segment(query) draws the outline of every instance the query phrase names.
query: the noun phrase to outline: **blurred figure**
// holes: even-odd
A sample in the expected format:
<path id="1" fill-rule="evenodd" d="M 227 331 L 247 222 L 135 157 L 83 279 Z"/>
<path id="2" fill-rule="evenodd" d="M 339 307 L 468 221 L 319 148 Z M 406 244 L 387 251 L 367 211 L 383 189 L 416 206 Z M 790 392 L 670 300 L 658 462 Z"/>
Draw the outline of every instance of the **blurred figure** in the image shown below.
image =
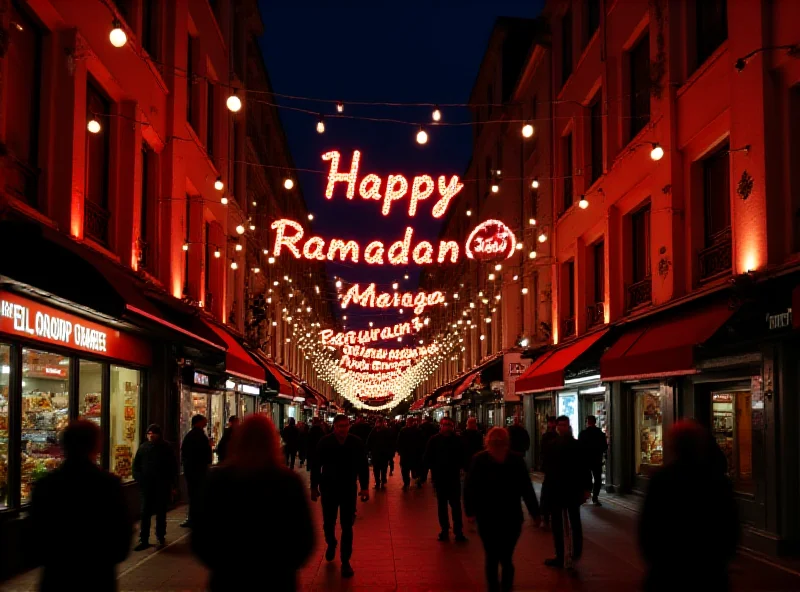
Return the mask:
<path id="1" fill-rule="evenodd" d="M 461 435 L 464 444 L 465 454 L 465 470 L 469 469 L 473 457 L 484 449 L 484 437 L 478 429 L 478 423 L 476 417 L 471 417 L 467 419 L 466 428 Z"/>
<path id="2" fill-rule="evenodd" d="M 166 544 L 166 515 L 175 479 L 178 473 L 177 461 L 171 445 L 163 439 L 161 427 L 155 423 L 148 427 L 146 441 L 138 448 L 132 467 L 133 476 L 139 485 L 141 506 L 140 529 L 140 541 L 135 550 L 141 551 L 150 547 L 149 541 L 151 526 L 151 516 L 156 515 L 156 536 L 160 548 Z"/>
<path id="3" fill-rule="evenodd" d="M 363 416 L 356 417 L 355 423 L 351 426 L 349 434 L 358 437 L 365 445 L 372 430 L 372 426 L 368 422 Z"/>
<path id="4" fill-rule="evenodd" d="M 209 468 L 212 462 L 212 449 L 209 440 L 204 431 L 208 420 L 202 415 L 198 414 L 192 417 L 192 428 L 184 437 L 181 448 L 181 454 L 187 491 L 189 499 L 187 519 L 180 525 L 185 528 L 192 527 L 193 517 L 197 499 L 199 495 Z"/>
<path id="5" fill-rule="evenodd" d="M 428 444 L 431 438 L 439 432 L 439 429 L 429 416 L 425 416 L 419 428 L 420 438 L 420 448 L 423 453 L 427 450 Z M 427 482 L 428 472 L 430 468 L 426 463 L 422 462 L 418 469 L 417 484 L 420 489 L 424 483 Z"/>
<path id="6" fill-rule="evenodd" d="M 310 556 L 315 540 L 309 505 L 302 480 L 284 466 L 278 434 L 271 420 L 262 413 L 247 417 L 233 435 L 228 463 L 210 473 L 197 508 L 191 543 L 193 552 L 210 569 L 209 590 L 216 591 L 263 589 L 267 580 L 270 589 L 292 591 L 296 589 L 296 572 Z M 266 508 L 277 508 L 281 510 L 249 513 L 246 519 L 232 518 L 230 510 L 248 499 L 255 499 Z M 258 561 L 241 561 L 255 548 L 259 549 Z"/>
<path id="7" fill-rule="evenodd" d="M 689 575 L 692 589 L 722 591 L 728 590 L 730 586 L 728 567 L 735 555 L 739 540 L 739 528 L 737 507 L 730 481 L 719 470 L 718 447 L 704 427 L 692 420 L 683 420 L 672 426 L 665 439 L 665 465 L 651 477 L 639 523 L 639 543 L 647 568 L 644 589 L 648 591 L 674 591 L 686 586 Z"/>
<path id="8" fill-rule="evenodd" d="M 100 428 L 91 421 L 80 419 L 71 421 L 62 434 L 62 445 L 66 459 L 61 466 L 40 479 L 34 486 L 30 508 L 31 524 L 36 556 L 43 567 L 39 590 L 68 590 L 117 591 L 116 565 L 129 555 L 132 527 L 120 481 L 121 480 L 96 466 L 102 446 Z"/>
<path id="9" fill-rule="evenodd" d="M 569 418 L 562 415 L 557 418 L 556 427 L 558 436 L 550 446 L 548 453 L 548 465 L 545 475 L 545 482 L 547 486 L 547 502 L 551 512 L 552 530 L 556 555 L 555 558 L 546 560 L 545 564 L 551 567 L 564 567 L 565 553 L 565 528 L 570 528 L 571 552 L 571 559 L 577 561 L 582 555 L 583 540 L 580 507 L 588 498 L 591 487 L 591 477 L 579 444 L 572 434 Z M 564 520 L 565 513 L 568 518 L 568 525 Z"/>
<path id="10" fill-rule="evenodd" d="M 395 441 L 392 432 L 386 425 L 385 419 L 379 417 L 367 440 L 367 449 L 370 454 L 372 459 L 373 471 L 375 482 L 375 489 L 379 489 L 386 486 L 387 478 L 387 472 L 389 459 L 394 452 Z"/>
<path id="11" fill-rule="evenodd" d="M 360 498 L 365 502 L 369 500 L 368 484 L 369 480 L 369 468 L 365 446 L 359 438 L 349 433 L 350 421 L 346 415 L 337 415 L 334 421 L 334 431 L 320 440 L 315 453 L 311 476 L 311 500 L 315 502 L 322 495 L 323 526 L 327 546 L 325 557 L 330 563 L 335 557 L 337 542 L 335 532 L 337 513 L 340 521 L 342 536 L 342 546 L 340 554 L 342 564 L 341 571 L 343 578 L 355 575 L 350 562 L 353 544 L 353 524 L 356 510 L 357 486 L 361 487 Z"/>
<path id="12" fill-rule="evenodd" d="M 300 422 L 297 424 L 298 430 L 298 455 L 300 468 L 303 467 L 307 457 L 308 433 L 308 425 L 304 422 Z"/>
<path id="13" fill-rule="evenodd" d="M 297 427 L 295 418 L 290 417 L 286 425 L 281 432 L 281 436 L 283 440 L 283 447 L 286 465 L 291 469 L 294 470 L 298 446 L 299 436 L 299 432 Z"/>
<path id="14" fill-rule="evenodd" d="M 542 485 L 541 492 L 541 500 L 540 509 L 542 513 L 543 525 L 549 528 L 550 520 L 550 515 L 546 482 L 546 476 L 549 470 L 552 470 L 552 464 L 550 461 L 550 449 L 552 445 L 558 437 L 556 429 L 556 416 L 547 416 L 547 429 L 541 438 L 540 456 L 541 470 L 545 474 L 545 479 Z"/>
<path id="15" fill-rule="evenodd" d="M 234 431 L 239 423 L 239 418 L 235 415 L 228 418 L 228 424 L 224 430 L 222 437 L 217 445 L 216 450 L 218 461 L 221 465 L 225 461 L 228 453 L 228 449 Z"/>
<path id="16" fill-rule="evenodd" d="M 411 478 L 417 479 L 417 472 L 422 461 L 422 450 L 421 443 L 422 437 L 416 424 L 416 418 L 408 417 L 406 426 L 399 431 L 396 447 L 400 457 L 400 464 L 403 483 L 403 490 L 407 491 L 410 485 Z"/>
<path id="17" fill-rule="evenodd" d="M 520 416 L 514 416 L 512 425 L 507 428 L 510 440 L 510 446 L 512 451 L 517 453 L 524 457 L 530 448 L 531 440 L 528 431 L 521 424 Z"/>
<path id="18" fill-rule="evenodd" d="M 510 437 L 506 430 L 497 427 L 490 430 L 486 438 L 487 451 L 478 453 L 473 460 L 465 482 L 464 497 L 467 516 L 476 518 L 485 553 L 485 570 L 488 589 L 508 591 L 512 590 L 515 570 L 512 561 L 515 548 L 521 533 L 523 515 L 520 504 L 520 498 L 524 501 L 529 513 L 537 525 L 540 521 L 539 507 L 524 459 L 518 454 L 510 450 Z M 502 567 L 502 584 L 498 584 L 498 567 Z"/>
<path id="19" fill-rule="evenodd" d="M 312 420 L 312 424 L 309 430 L 307 438 L 307 458 L 306 467 L 307 473 L 311 471 L 314 456 L 318 443 L 325 434 L 322 418 L 318 417 L 314 417 Z"/>
<path id="20" fill-rule="evenodd" d="M 603 458 L 607 451 L 608 445 L 605 433 L 600 428 L 596 426 L 596 417 L 590 414 L 586 419 L 587 427 L 580 432 L 578 440 L 585 456 L 593 479 L 592 500 L 595 506 L 600 506 L 602 505 L 598 498 L 602 485 L 602 476 Z"/>
<path id="21" fill-rule="evenodd" d="M 440 432 L 429 439 L 424 458 L 425 466 L 430 468 L 435 486 L 438 509 L 438 517 L 441 531 L 438 537 L 441 542 L 449 540 L 450 521 L 448 515 L 448 503 L 451 509 L 454 535 L 456 541 L 466 541 L 463 531 L 460 472 L 464 465 L 464 448 L 462 440 L 455 433 L 453 420 L 448 417 L 443 417 L 440 423 Z"/>
<path id="22" fill-rule="evenodd" d="M 387 426 L 391 434 L 392 448 L 391 453 L 389 457 L 389 476 L 393 476 L 395 465 L 396 445 L 397 439 L 399 432 L 398 421 L 390 421 Z"/>

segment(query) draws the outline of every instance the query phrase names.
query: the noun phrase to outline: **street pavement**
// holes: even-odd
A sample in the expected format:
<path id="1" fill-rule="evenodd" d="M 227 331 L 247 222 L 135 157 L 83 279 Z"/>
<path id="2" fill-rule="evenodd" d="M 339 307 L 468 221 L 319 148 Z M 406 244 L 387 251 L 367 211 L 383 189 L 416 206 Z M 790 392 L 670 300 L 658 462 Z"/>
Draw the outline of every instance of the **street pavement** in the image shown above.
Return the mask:
<path id="1" fill-rule="evenodd" d="M 357 574 L 350 580 L 341 580 L 338 561 L 328 564 L 324 559 L 324 544 L 319 503 L 313 507 L 318 537 L 315 551 L 299 576 L 301 590 L 438 591 L 484 591 L 482 547 L 474 525 L 467 523 L 468 543 L 439 543 L 435 499 L 431 484 L 403 493 L 399 470 L 390 479 L 387 490 L 370 490 L 371 500 L 358 506 L 352 564 Z M 640 589 L 642 566 L 636 545 L 636 513 L 629 497 L 622 503 L 605 496 L 603 507 L 584 506 L 582 510 L 585 538 L 584 556 L 573 573 L 544 567 L 543 560 L 553 555 L 552 535 L 536 527 L 527 519 L 515 556 L 517 591 L 602 591 L 626 592 Z M 126 591 L 204 590 L 208 572 L 190 554 L 188 532 L 178 526 L 186 512 L 179 508 L 168 515 L 168 546 L 160 551 L 154 549 L 132 554 L 119 568 L 119 590 Z M 763 562 L 747 555 L 739 555 L 732 569 L 734 591 L 779 591 L 800 590 L 800 573 L 771 562 Z M 2 592 L 35 590 L 38 573 L 34 570 L 0 586 Z M 244 504 L 230 515 L 246 521 L 248 512 L 269 512 L 282 510 Z M 255 547 L 252 556 L 241 558 L 242 563 L 258 562 L 259 552 Z M 269 575 L 265 574 L 265 590 L 269 589 Z M 691 576 L 687 574 L 687 589 L 691 588 Z M 87 569 L 91 569 L 91 561 L 87 559 Z"/>

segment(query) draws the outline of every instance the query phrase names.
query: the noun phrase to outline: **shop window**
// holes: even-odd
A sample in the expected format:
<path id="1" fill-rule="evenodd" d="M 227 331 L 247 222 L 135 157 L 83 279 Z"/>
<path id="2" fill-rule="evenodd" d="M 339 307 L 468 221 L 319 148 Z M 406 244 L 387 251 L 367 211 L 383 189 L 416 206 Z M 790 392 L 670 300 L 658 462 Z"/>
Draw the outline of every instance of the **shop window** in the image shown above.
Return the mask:
<path id="1" fill-rule="evenodd" d="M 142 17 L 141 38 L 141 44 L 143 49 L 147 51 L 148 55 L 156 61 L 159 57 L 160 27 L 160 22 L 161 0 L 141 0 Z"/>
<path id="2" fill-rule="evenodd" d="M 696 64 L 699 68 L 728 37 L 727 24 L 727 0 L 697 0 L 695 4 L 697 59 Z"/>
<path id="3" fill-rule="evenodd" d="M 629 108 L 630 122 L 630 141 L 650 122 L 650 55 L 649 34 L 647 34 L 629 51 L 630 97 Z"/>
<path id="4" fill-rule="evenodd" d="M 598 180 L 603 173 L 603 125 L 602 102 L 602 90 L 598 92 L 597 97 L 590 107 L 590 115 L 591 167 L 590 174 L 591 184 Z"/>
<path id="5" fill-rule="evenodd" d="M 574 392 L 569 393 L 562 393 L 558 395 L 558 416 L 567 416 L 570 421 L 570 425 L 573 436 L 577 438 L 580 431 L 580 428 L 578 414 L 578 395 Z"/>
<path id="6" fill-rule="evenodd" d="M 195 118 L 197 115 L 195 85 L 195 64 L 199 43 L 198 39 L 189 34 L 187 41 L 187 56 L 186 79 L 187 88 L 186 105 L 186 120 L 196 131 L 198 128 Z"/>
<path id="7" fill-rule="evenodd" d="M 664 418 L 666 411 L 666 397 L 657 390 L 635 392 L 636 416 L 635 471 L 638 476 L 650 476 L 655 469 L 663 464 L 664 449 L 663 445 L 664 425 Z"/>
<path id="8" fill-rule="evenodd" d="M 108 209 L 110 147 L 111 103 L 91 79 L 87 85 L 87 119 L 96 119 L 101 125 L 99 133 L 85 133 L 86 146 L 85 173 L 84 230 L 86 235 L 103 244 L 108 244 L 110 215 Z"/>
<path id="9" fill-rule="evenodd" d="M 562 138 L 562 157 L 564 165 L 563 176 L 563 207 L 562 212 L 567 211 L 573 205 L 574 197 L 573 193 L 574 189 L 573 180 L 573 137 L 571 132 Z"/>
<path id="10" fill-rule="evenodd" d="M 715 440 L 725 456 L 727 463 L 727 472 L 737 491 L 752 493 L 754 489 L 753 472 L 753 429 L 751 391 L 735 391 L 733 392 L 718 392 L 712 393 L 712 410 L 713 432 Z"/>
<path id="11" fill-rule="evenodd" d="M 111 365 L 110 374 L 110 470 L 124 481 L 132 480 L 132 462 L 138 447 L 140 436 L 140 411 L 141 371 Z"/>
<path id="12" fill-rule="evenodd" d="M 79 365 L 78 400 L 78 416 L 93 422 L 100 428 L 102 433 L 103 428 L 102 415 L 103 365 L 102 363 L 80 360 Z M 98 456 L 97 462 L 101 465 L 102 459 Z"/>
<path id="13" fill-rule="evenodd" d="M 0 510 L 7 508 L 9 503 L 9 399 L 10 369 L 10 347 L 6 345 L 0 345 Z"/>
<path id="14" fill-rule="evenodd" d="M 60 434 L 69 424 L 69 387 L 70 359 L 66 357 L 38 350 L 23 348 L 22 353 L 22 419 L 21 442 L 21 500 L 23 504 L 29 501 L 34 483 L 41 477 L 59 466 L 64 458 L 60 446 Z"/>
<path id="15" fill-rule="evenodd" d="M 242 419 L 241 414 L 237 412 L 236 397 L 236 393 L 232 392 L 227 392 L 225 395 L 224 422 L 226 423 L 229 418 L 238 414 L 240 420 Z"/>
<path id="16" fill-rule="evenodd" d="M 217 444 L 222 436 L 226 421 L 224 401 L 224 394 L 211 394 L 211 411 L 210 418 L 207 414 L 208 424 L 208 433 L 212 449 L 215 449 Z M 215 453 L 213 462 L 217 462 Z"/>
<path id="17" fill-rule="evenodd" d="M 564 85 L 571 75 L 573 66 L 573 26 L 571 10 L 567 10 L 561 21 L 561 37 L 562 42 L 561 47 L 562 51 L 561 62 L 561 84 Z"/>
<path id="18" fill-rule="evenodd" d="M 587 40 L 586 39 L 587 45 L 599 27 L 600 23 L 600 0 L 586 0 L 585 8 L 586 14 Z"/>

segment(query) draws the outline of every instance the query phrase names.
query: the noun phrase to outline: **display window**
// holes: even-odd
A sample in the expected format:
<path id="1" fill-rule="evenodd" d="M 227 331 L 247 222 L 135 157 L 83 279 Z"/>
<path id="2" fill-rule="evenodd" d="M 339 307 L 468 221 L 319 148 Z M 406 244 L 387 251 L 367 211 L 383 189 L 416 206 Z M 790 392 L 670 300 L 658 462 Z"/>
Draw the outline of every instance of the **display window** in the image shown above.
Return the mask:
<path id="1" fill-rule="evenodd" d="M 636 409 L 635 413 L 636 421 L 636 475 L 649 476 L 654 470 L 662 465 L 664 450 L 663 443 L 664 417 L 666 410 L 666 397 L 658 390 L 648 390 L 635 392 Z"/>
<path id="2" fill-rule="evenodd" d="M 544 399 L 535 399 L 534 404 L 535 426 L 536 432 L 535 436 L 537 445 L 535 447 L 535 457 L 534 461 L 537 468 L 541 469 L 541 440 L 543 435 L 547 430 L 547 418 L 554 415 L 553 403 L 552 398 L 548 397 Z"/>
<path id="3" fill-rule="evenodd" d="M 224 394 L 212 394 L 210 398 L 211 400 L 211 411 L 210 416 L 206 414 L 208 422 L 208 428 L 207 432 L 209 436 L 212 449 L 215 449 L 217 444 L 222 436 L 226 419 L 224 411 Z M 216 463 L 216 454 L 213 461 Z"/>
<path id="4" fill-rule="evenodd" d="M 0 344 L 0 510 L 8 507 L 9 483 L 9 412 L 10 356 L 10 347 L 7 345 Z"/>
<path id="5" fill-rule="evenodd" d="M 95 423 L 102 428 L 102 392 L 103 388 L 102 383 L 103 367 L 102 363 L 83 360 L 79 360 L 79 381 L 78 416 L 82 418 L 87 419 Z"/>
<path id="6" fill-rule="evenodd" d="M 574 437 L 577 437 L 580 429 L 578 414 L 578 398 L 577 393 L 573 392 L 571 393 L 562 393 L 558 395 L 558 416 L 566 416 L 569 418 L 571 430 Z"/>
<path id="7" fill-rule="evenodd" d="M 140 439 L 140 413 L 141 371 L 112 365 L 110 369 L 110 470 L 124 481 L 129 481 L 133 479 L 132 470 L 132 464 Z"/>
<path id="8" fill-rule="evenodd" d="M 256 413 L 257 407 L 257 397 L 246 395 L 239 395 L 239 414 L 242 419 L 248 416 Z"/>
<path id="9" fill-rule="evenodd" d="M 225 395 L 224 420 L 226 424 L 228 419 L 229 418 L 238 414 L 241 420 L 241 413 L 237 409 L 236 393 L 230 392 L 226 392 Z"/>
<path id="10" fill-rule="evenodd" d="M 70 358 L 34 349 L 22 348 L 22 382 L 21 474 L 20 479 L 22 503 L 28 503 L 35 480 L 58 467 L 64 458 L 59 444 L 60 434 L 70 421 L 69 392 Z"/>
<path id="11" fill-rule="evenodd" d="M 753 492 L 754 488 L 753 471 L 753 441 L 752 396 L 749 390 L 712 392 L 712 429 L 715 440 L 725 456 L 727 463 L 727 472 L 737 491 L 748 492 Z"/>

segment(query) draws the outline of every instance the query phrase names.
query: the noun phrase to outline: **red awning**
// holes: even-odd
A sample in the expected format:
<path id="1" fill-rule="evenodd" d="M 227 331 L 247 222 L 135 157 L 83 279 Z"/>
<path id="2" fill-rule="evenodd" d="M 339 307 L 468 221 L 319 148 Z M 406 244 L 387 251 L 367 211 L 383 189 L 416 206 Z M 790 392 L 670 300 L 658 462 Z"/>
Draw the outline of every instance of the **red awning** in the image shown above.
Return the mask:
<path id="1" fill-rule="evenodd" d="M 424 407 L 425 403 L 425 398 L 421 398 L 417 400 L 410 406 L 409 411 L 416 411 L 420 410 Z"/>
<path id="2" fill-rule="evenodd" d="M 564 375 L 565 369 L 607 333 L 607 328 L 583 337 L 564 346 L 556 349 L 544 355 L 533 363 L 515 382 L 515 394 L 519 395 L 550 390 L 558 389 L 564 386 Z"/>
<path id="3" fill-rule="evenodd" d="M 266 368 L 270 373 L 273 378 L 278 382 L 278 398 L 293 398 L 294 394 L 294 390 L 289 382 L 277 366 L 271 363 L 267 363 Z"/>
<path id="4" fill-rule="evenodd" d="M 254 360 L 232 334 L 225 329 L 207 320 L 202 320 L 203 324 L 210 328 L 219 338 L 225 342 L 227 348 L 226 357 L 226 372 L 235 376 L 260 383 L 266 382 L 266 376 L 264 368 Z"/>
<path id="5" fill-rule="evenodd" d="M 455 389 L 453 397 L 454 400 L 460 400 L 462 397 L 464 392 L 468 389 L 474 384 L 476 380 L 480 379 L 480 371 L 475 371 L 466 377 L 456 389 Z"/>
<path id="6" fill-rule="evenodd" d="M 730 308 L 727 303 L 720 303 L 716 305 L 676 316 L 632 329 L 622 335 L 617 341 L 603 356 L 600 361 L 601 379 L 607 381 L 630 380 L 657 377 L 683 375 L 696 373 L 694 354 L 694 347 L 708 340 L 728 321 L 735 311 Z"/>

